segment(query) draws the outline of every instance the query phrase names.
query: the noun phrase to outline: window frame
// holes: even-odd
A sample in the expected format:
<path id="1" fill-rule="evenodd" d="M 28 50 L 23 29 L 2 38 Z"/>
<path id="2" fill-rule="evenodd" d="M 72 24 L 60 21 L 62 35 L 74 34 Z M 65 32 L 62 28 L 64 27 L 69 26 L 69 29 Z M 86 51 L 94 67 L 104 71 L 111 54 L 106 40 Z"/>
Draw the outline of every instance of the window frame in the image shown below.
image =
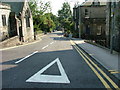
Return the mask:
<path id="1" fill-rule="evenodd" d="M 3 26 L 7 26 L 6 17 L 6 15 L 2 15 L 2 24 Z"/>

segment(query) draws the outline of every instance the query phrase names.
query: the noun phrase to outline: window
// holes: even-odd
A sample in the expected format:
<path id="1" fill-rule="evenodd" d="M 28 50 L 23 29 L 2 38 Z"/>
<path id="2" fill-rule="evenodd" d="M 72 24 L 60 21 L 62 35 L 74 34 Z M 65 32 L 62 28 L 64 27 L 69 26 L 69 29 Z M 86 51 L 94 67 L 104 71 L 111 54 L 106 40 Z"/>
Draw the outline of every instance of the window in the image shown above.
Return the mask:
<path id="1" fill-rule="evenodd" d="M 4 15 L 2 15 L 2 22 L 3 26 L 6 26 L 6 16 Z"/>
<path id="2" fill-rule="evenodd" d="M 97 6 L 101 4 L 100 3 L 99 0 L 94 0 L 93 5 Z"/>
<path id="3" fill-rule="evenodd" d="M 85 9 L 85 15 L 88 15 L 88 9 Z"/>
<path id="4" fill-rule="evenodd" d="M 98 29 L 97 34 L 97 35 L 101 35 L 102 33 L 102 26 L 97 26 L 97 31 Z"/>
<path id="5" fill-rule="evenodd" d="M 30 27 L 30 22 L 29 17 L 26 17 L 26 27 Z"/>
<path id="6" fill-rule="evenodd" d="M 76 20 L 76 8 L 74 11 L 74 16 Z"/>
<path id="7" fill-rule="evenodd" d="M 26 27 L 30 27 L 30 13 L 28 9 L 27 9 L 25 13 L 26 21 Z"/>

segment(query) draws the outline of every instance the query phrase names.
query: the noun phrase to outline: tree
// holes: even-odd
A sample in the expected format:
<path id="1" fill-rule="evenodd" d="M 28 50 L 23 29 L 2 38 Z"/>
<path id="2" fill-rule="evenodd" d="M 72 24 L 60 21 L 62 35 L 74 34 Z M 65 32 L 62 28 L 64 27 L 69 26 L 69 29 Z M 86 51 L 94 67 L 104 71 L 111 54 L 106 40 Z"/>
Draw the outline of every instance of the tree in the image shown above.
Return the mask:
<path id="1" fill-rule="evenodd" d="M 45 31 L 50 32 L 55 28 L 55 24 L 53 20 L 52 20 L 50 15 L 52 14 L 49 13 L 47 13 L 43 15 L 44 19 L 42 25 L 40 26 L 43 26 Z"/>
<path id="2" fill-rule="evenodd" d="M 57 16 L 52 14 L 53 13 L 47 13 L 53 21 L 55 25 L 55 27 L 58 27 L 59 25 L 58 17 Z"/>
<path id="3" fill-rule="evenodd" d="M 72 14 L 69 3 L 68 2 L 64 2 L 61 10 L 58 11 L 58 15 L 60 19 L 68 19 L 72 17 Z"/>
<path id="4" fill-rule="evenodd" d="M 67 32 L 69 34 L 71 32 L 71 28 L 70 24 L 72 23 L 72 14 L 69 3 L 68 2 L 64 2 L 61 10 L 58 11 L 58 17 L 59 15 L 58 19 L 59 17 L 59 21 L 62 27 L 64 28 L 66 34 Z"/>
<path id="5" fill-rule="evenodd" d="M 51 11 L 51 6 L 50 1 L 49 1 L 45 3 L 44 4 L 41 0 L 39 3 L 39 14 L 42 15 L 45 13 L 50 13 Z"/>
<path id="6" fill-rule="evenodd" d="M 37 4 L 36 0 L 31 0 L 29 3 L 30 8 L 32 13 L 32 16 L 35 16 L 37 13 L 37 8 L 38 10 L 37 5 Z"/>
<path id="7" fill-rule="evenodd" d="M 35 32 L 46 31 L 50 31 L 45 29 L 50 29 L 53 25 L 54 27 L 54 22 L 49 18 L 45 15 L 44 14 L 49 12 L 50 14 L 51 10 L 51 6 L 49 1 L 44 3 L 45 2 L 41 1 L 40 2 L 36 0 L 31 0 L 29 3 L 30 8 L 32 12 L 33 18 L 34 30 Z M 48 24 L 48 28 L 47 26 Z"/>
<path id="8" fill-rule="evenodd" d="M 50 1 L 43 3 L 45 2 L 41 1 L 40 2 L 37 0 L 30 0 L 29 5 L 32 12 L 33 16 L 38 15 L 43 15 L 45 13 L 50 13 L 51 11 L 51 6 Z"/>

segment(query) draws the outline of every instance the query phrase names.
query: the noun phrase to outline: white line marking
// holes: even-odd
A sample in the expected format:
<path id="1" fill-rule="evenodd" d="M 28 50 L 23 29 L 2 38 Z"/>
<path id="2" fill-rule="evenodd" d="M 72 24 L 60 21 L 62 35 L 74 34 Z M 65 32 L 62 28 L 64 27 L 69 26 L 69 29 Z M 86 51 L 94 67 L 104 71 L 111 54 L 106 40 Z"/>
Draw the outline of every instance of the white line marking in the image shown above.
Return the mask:
<path id="1" fill-rule="evenodd" d="M 51 44 L 55 43 L 53 42 L 49 43 Z"/>
<path id="2" fill-rule="evenodd" d="M 28 58 L 38 52 L 39 51 L 36 51 L 32 53 L 33 54 L 27 55 L 27 56 L 23 58 L 18 61 L 15 62 L 15 64 L 17 64 Z"/>
<path id="3" fill-rule="evenodd" d="M 28 82 L 36 82 L 49 83 L 70 83 L 70 82 L 65 72 L 59 59 L 59 58 L 56 59 L 43 68 L 35 74 L 25 81 Z M 58 67 L 60 71 L 61 75 L 43 75 L 42 73 L 54 64 L 55 63 L 57 63 Z"/>
<path id="4" fill-rule="evenodd" d="M 43 49 L 44 49 L 48 47 L 50 45 L 47 45 L 42 48 Z"/>

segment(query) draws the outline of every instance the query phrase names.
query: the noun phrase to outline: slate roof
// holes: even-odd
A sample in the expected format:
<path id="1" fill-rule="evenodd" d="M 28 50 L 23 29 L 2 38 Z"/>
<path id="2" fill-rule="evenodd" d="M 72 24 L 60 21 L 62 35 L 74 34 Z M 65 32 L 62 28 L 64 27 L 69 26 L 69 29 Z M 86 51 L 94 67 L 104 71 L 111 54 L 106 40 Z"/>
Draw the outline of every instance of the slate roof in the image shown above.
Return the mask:
<path id="1" fill-rule="evenodd" d="M 107 4 L 107 0 L 88 0 L 86 1 L 80 5 L 83 6 L 90 6 L 94 3 L 92 2 L 100 2 L 100 6 L 105 5 Z"/>
<path id="2" fill-rule="evenodd" d="M 0 9 L 11 9 L 10 5 L 8 4 L 7 4 L 0 2 Z"/>
<path id="3" fill-rule="evenodd" d="M 19 12 L 21 12 L 23 8 L 24 4 L 24 2 L 3 2 L 10 5 L 11 6 L 11 10 L 13 13 L 14 11 L 16 15 L 19 15 Z"/>

